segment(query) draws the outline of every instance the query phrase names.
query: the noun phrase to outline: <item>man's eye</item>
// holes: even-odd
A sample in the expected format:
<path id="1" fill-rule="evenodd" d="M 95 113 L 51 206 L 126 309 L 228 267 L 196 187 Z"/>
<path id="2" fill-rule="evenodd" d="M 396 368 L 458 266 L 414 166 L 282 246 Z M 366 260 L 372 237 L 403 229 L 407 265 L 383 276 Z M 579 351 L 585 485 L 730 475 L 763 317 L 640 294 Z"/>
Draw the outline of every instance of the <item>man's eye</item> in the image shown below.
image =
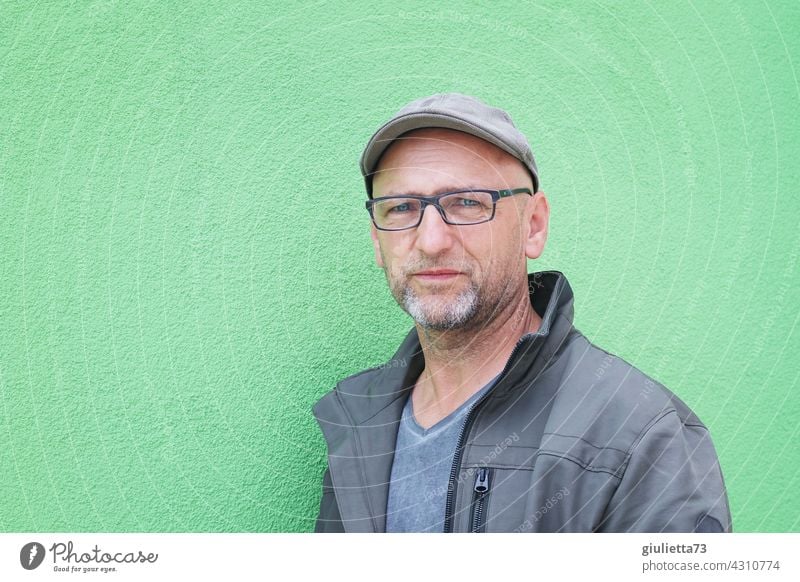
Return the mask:
<path id="1" fill-rule="evenodd" d="M 407 202 L 405 203 L 398 204 L 389 208 L 388 212 L 393 213 L 398 213 L 407 212 L 411 209 L 411 205 Z"/>
<path id="2" fill-rule="evenodd" d="M 473 208 L 480 207 L 484 205 L 480 200 L 472 198 L 464 197 L 457 197 L 452 200 L 450 204 L 452 207 Z"/>

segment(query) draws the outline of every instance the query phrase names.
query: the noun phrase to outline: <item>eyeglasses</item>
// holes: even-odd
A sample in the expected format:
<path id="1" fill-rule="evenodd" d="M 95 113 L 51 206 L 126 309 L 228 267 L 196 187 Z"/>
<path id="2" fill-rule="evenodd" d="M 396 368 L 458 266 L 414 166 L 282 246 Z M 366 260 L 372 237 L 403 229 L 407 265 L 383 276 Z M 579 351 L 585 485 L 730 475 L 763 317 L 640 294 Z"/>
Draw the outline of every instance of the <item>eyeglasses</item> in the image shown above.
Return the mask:
<path id="1" fill-rule="evenodd" d="M 391 231 L 403 230 L 417 227 L 421 222 L 426 206 L 431 205 L 435 207 L 446 224 L 455 225 L 472 225 L 490 221 L 494 218 L 497 201 L 502 198 L 523 193 L 533 195 L 530 189 L 526 188 L 499 190 L 470 189 L 444 193 L 433 196 L 408 195 L 383 197 L 367 200 L 366 207 L 376 228 L 380 230 Z"/>

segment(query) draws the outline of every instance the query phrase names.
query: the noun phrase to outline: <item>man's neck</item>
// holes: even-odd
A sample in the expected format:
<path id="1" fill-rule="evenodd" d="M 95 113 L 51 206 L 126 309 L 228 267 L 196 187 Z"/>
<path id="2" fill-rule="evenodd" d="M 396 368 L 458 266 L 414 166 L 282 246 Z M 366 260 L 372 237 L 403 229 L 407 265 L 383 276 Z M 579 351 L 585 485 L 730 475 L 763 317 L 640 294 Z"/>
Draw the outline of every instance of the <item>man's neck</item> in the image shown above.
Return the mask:
<path id="1" fill-rule="evenodd" d="M 425 366 L 412 393 L 415 418 L 422 427 L 431 426 L 454 410 L 501 372 L 521 336 L 539 329 L 541 318 L 533 309 L 528 294 L 521 294 L 517 301 L 507 305 L 505 309 L 489 322 L 474 329 L 440 331 L 417 327 L 418 334 L 425 360 Z"/>

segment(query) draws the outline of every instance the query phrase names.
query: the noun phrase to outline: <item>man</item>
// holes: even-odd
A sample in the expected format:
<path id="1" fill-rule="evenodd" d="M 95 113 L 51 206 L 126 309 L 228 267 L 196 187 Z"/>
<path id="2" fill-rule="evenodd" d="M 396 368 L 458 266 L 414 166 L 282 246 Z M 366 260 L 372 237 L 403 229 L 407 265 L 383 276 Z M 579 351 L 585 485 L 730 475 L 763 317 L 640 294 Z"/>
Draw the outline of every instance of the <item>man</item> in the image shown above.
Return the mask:
<path id="1" fill-rule="evenodd" d="M 727 497 L 717 457 L 706 427 L 678 397 L 633 366 L 595 346 L 573 326 L 573 293 L 564 274 L 554 271 L 527 274 L 527 259 L 539 258 L 547 239 L 549 208 L 529 144 L 505 112 L 462 94 L 440 94 L 412 101 L 373 135 L 361 156 L 376 262 L 384 271 L 393 296 L 416 323 L 389 363 L 347 377 L 316 403 L 313 410 L 329 446 L 316 532 L 627 532 L 711 532 L 732 530 Z"/>

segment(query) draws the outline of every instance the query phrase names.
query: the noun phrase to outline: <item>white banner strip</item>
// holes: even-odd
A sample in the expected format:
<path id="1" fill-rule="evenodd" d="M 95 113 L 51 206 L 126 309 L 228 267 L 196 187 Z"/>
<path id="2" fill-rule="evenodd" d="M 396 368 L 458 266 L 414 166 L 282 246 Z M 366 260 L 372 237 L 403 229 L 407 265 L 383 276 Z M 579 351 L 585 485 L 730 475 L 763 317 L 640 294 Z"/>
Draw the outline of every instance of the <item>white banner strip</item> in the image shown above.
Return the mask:
<path id="1" fill-rule="evenodd" d="M 0 534 L 0 580 L 152 581 L 214 578 L 222 580 L 344 580 L 348 582 L 384 580 L 448 580 L 461 575 L 466 580 L 562 579 L 583 576 L 593 579 L 600 575 L 618 580 L 800 580 L 799 558 L 800 534 L 485 534 L 110 534 L 28 533 L 20 534 Z"/>

